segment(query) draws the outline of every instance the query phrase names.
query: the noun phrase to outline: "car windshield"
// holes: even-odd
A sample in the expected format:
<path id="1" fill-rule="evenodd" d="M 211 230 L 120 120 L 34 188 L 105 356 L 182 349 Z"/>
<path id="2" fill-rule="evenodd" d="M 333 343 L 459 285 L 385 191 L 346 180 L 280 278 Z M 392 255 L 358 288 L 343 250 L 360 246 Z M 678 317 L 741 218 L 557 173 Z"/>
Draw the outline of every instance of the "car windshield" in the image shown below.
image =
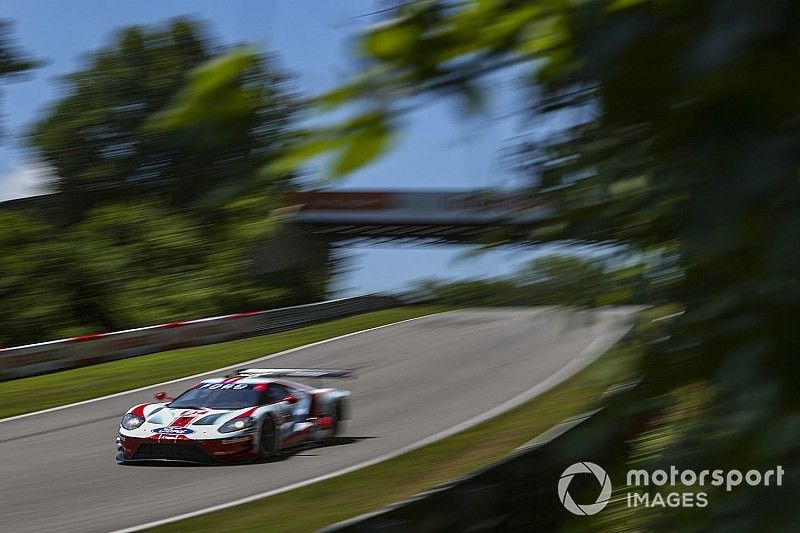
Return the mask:
<path id="1" fill-rule="evenodd" d="M 232 388 L 208 388 L 208 384 L 186 391 L 167 406 L 171 408 L 194 408 L 235 409 L 259 405 L 262 393 L 251 386 Z"/>

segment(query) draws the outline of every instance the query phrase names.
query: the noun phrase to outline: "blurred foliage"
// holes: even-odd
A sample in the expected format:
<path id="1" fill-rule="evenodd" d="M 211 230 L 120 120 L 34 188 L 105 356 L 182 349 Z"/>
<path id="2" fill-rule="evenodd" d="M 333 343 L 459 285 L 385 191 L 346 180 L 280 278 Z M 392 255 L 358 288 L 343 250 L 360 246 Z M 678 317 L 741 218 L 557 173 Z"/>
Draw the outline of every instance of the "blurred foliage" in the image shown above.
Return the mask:
<path id="1" fill-rule="evenodd" d="M 0 213 L 0 315 L 0 347 L 66 336 L 148 325 L 154 323 L 309 302 L 323 298 L 332 267 L 323 257 L 319 264 L 260 274 L 254 266 L 254 249 L 281 228 L 280 208 L 285 206 L 292 173 L 277 175 L 260 172 L 287 140 L 297 108 L 286 74 L 276 69 L 274 60 L 245 48 L 221 48 L 193 21 L 181 19 L 159 28 L 133 27 L 119 31 L 112 43 L 87 57 L 85 66 L 63 79 L 65 93 L 33 128 L 28 140 L 55 175 L 50 196 L 12 203 Z M 200 111 L 166 110 L 176 99 L 191 97 Z M 225 80 L 205 80 L 205 71 L 223 69 Z M 185 86 L 203 77 L 205 84 Z"/>
<path id="2" fill-rule="evenodd" d="M 371 142 L 359 158 L 349 156 L 369 131 L 381 138 L 402 125 L 399 117 L 433 97 L 449 96 L 477 104 L 487 101 L 481 81 L 503 70 L 519 76 L 522 111 L 532 132 L 548 123 L 552 134 L 517 146 L 517 166 L 530 177 L 532 191 L 554 208 L 553 220 L 531 231 L 535 238 L 620 243 L 639 253 L 669 258 L 670 264 L 650 295 L 650 302 L 680 305 L 686 312 L 670 324 L 666 334 L 648 345 L 640 409 L 653 411 L 652 421 L 675 435 L 657 447 L 657 453 L 629 457 L 638 467 L 675 463 L 720 468 L 771 468 L 781 463 L 788 473 L 783 487 L 742 488 L 717 499 L 703 513 L 666 509 L 669 526 L 654 513 L 647 527 L 702 530 L 712 527 L 797 529 L 800 509 L 791 503 L 800 492 L 800 444 L 797 438 L 800 409 L 798 348 L 800 236 L 800 3 L 786 0 L 535 0 L 428 0 L 400 4 L 357 40 L 361 70 L 351 81 L 317 99 L 318 108 L 350 115 L 339 124 L 308 129 L 273 167 L 281 171 L 327 151 L 333 151 L 331 175 L 355 169 L 378 156 L 388 144 Z M 686 409 L 687 424 L 677 423 L 676 390 L 690 394 L 697 387 L 708 392 L 701 417 Z"/>
<path id="3" fill-rule="evenodd" d="M 73 279 L 66 264 L 71 255 L 70 246 L 62 239 L 53 239 L 56 229 L 44 219 L 24 213 L 10 211 L 0 213 L 0 254 L 2 258 L 2 274 L 0 278 L 0 311 L 4 319 L 0 322 L 0 344 L 6 346 L 15 342 L 34 342 L 42 339 L 41 335 L 49 335 L 59 332 L 66 332 L 80 323 L 73 310 L 72 295 L 64 284 Z"/>
<path id="4" fill-rule="evenodd" d="M 532 260 L 512 275 L 490 279 L 471 279 L 452 281 L 425 280 L 417 284 L 406 296 L 413 301 L 432 301 L 443 304 L 457 305 L 520 306 L 540 305 L 595 306 L 640 303 L 647 300 L 647 294 L 651 281 L 651 276 L 645 263 L 631 260 L 622 264 L 616 264 L 605 259 L 595 259 L 572 255 L 554 254 Z"/>
<path id="5" fill-rule="evenodd" d="M 40 62 L 27 56 L 25 53 L 15 47 L 11 35 L 12 24 L 10 20 L 4 19 L 0 19 L 0 83 L 13 79 L 39 66 Z"/>
<path id="6" fill-rule="evenodd" d="M 0 19 L 0 78 L 6 78 L 29 70 L 38 66 L 38 62 L 25 56 L 24 54 L 14 47 L 11 38 L 11 21 L 4 19 Z"/>
<path id="7" fill-rule="evenodd" d="M 257 231 L 249 237 L 232 226 L 233 236 L 221 228 L 211 233 L 191 216 L 177 213 L 158 201 L 131 200 L 95 208 L 80 222 L 65 228 L 46 222 L 40 213 L 10 210 L 0 213 L 0 253 L 4 259 L 0 281 L 0 314 L 5 317 L 0 326 L 0 345 L 12 345 L 66 336 L 139 326 L 179 319 L 196 318 L 229 312 L 255 310 L 318 299 L 324 295 L 308 289 L 315 286 L 312 273 L 298 271 L 259 276 L 252 271 L 252 252 L 263 233 Z M 315 275 L 327 279 L 326 265 L 322 265 Z"/>
<path id="8" fill-rule="evenodd" d="M 280 189 L 290 174 L 268 179 L 256 171 L 273 159 L 286 138 L 289 125 L 297 109 L 287 75 L 276 68 L 274 59 L 238 48 L 225 50 L 215 46 L 199 23 L 179 19 L 162 28 L 130 27 L 119 31 L 112 43 L 87 56 L 84 67 L 61 80 L 65 94 L 31 130 L 30 140 L 39 157 L 51 167 L 56 177 L 51 188 L 62 196 L 63 215 L 69 223 L 81 217 L 94 206 L 107 202 L 156 194 L 172 207 L 186 208 L 207 215 L 220 205 L 253 191 Z M 195 111 L 189 112 L 183 107 L 164 114 L 161 110 L 178 98 L 188 98 Z M 209 71 L 216 73 L 214 79 L 206 79 Z"/>

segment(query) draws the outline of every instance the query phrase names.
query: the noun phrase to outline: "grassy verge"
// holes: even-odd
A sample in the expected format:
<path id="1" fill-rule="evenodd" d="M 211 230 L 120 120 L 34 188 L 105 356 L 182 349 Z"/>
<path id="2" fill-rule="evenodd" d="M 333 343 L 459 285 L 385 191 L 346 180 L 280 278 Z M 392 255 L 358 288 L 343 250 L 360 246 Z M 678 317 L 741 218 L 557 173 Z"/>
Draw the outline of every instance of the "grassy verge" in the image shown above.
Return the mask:
<path id="1" fill-rule="evenodd" d="M 338 477 L 257 501 L 160 527 L 156 531 L 216 531 L 222 523 L 226 531 L 262 530 L 265 524 L 269 524 L 269 530 L 281 532 L 312 531 L 351 517 L 375 510 L 461 476 L 498 459 L 564 419 L 586 411 L 597 405 L 601 394 L 610 385 L 632 377 L 638 351 L 632 345 L 620 344 L 576 375 L 530 402 L 505 414 L 465 431 L 399 457 Z"/>
<path id="2" fill-rule="evenodd" d="M 168 351 L 76 369 L 0 383 L 0 418 L 7 417 L 110 394 L 219 368 L 311 343 L 349 333 L 449 309 L 441 306 L 412 306 L 368 313 L 335 320 L 289 331 L 217 344 Z"/>

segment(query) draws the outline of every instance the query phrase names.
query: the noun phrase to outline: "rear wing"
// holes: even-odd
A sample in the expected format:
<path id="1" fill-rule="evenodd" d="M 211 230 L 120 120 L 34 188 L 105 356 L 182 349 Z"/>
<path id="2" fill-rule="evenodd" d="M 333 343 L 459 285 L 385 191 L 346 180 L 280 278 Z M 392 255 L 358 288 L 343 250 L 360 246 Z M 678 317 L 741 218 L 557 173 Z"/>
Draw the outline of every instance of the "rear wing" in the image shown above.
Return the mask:
<path id="1" fill-rule="evenodd" d="M 290 378 L 353 378 L 357 377 L 355 370 L 347 369 L 313 369 L 291 368 L 277 369 L 255 368 L 237 370 L 235 377 L 256 377 L 277 378 L 281 377 Z"/>

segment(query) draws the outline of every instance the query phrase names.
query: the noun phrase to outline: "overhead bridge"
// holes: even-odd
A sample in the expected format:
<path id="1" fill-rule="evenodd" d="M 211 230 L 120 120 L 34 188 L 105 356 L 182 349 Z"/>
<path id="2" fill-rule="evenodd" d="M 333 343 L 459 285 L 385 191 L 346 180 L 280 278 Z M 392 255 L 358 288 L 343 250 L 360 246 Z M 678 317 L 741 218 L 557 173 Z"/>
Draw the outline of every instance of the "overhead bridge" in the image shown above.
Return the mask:
<path id="1" fill-rule="evenodd" d="M 329 242 L 342 241 L 360 241 L 377 242 L 402 240 L 435 243 L 475 243 L 490 230 L 502 230 L 505 238 L 517 242 L 526 242 L 532 225 L 549 217 L 550 209 L 544 204 L 525 194 L 491 191 L 438 192 L 411 191 L 313 191 L 296 193 L 293 198 L 296 210 L 292 220 L 293 225 L 303 233 L 310 234 Z"/>
<path id="2" fill-rule="evenodd" d="M 517 245 L 532 244 L 531 229 L 551 216 L 551 208 L 533 194 L 522 191 L 380 191 L 372 190 L 320 191 L 295 192 L 291 200 L 289 223 L 260 243 L 254 251 L 254 266 L 256 273 L 271 273 L 301 269 L 311 271 L 325 269 L 329 265 L 331 248 L 337 246 L 372 244 L 475 244 L 487 237 L 493 241 Z M 0 203 L 0 209 L 23 209 L 36 208 L 46 210 L 53 207 L 61 198 L 55 194 Z"/>
<path id="3" fill-rule="evenodd" d="M 293 193 L 291 200 L 294 209 L 289 226 L 280 240 L 294 247 L 296 238 L 305 241 L 309 238 L 328 245 L 348 241 L 378 242 L 389 241 L 413 241 L 421 244 L 440 243 L 464 244 L 477 242 L 489 231 L 498 230 L 503 232 L 503 238 L 515 243 L 529 243 L 531 226 L 550 217 L 551 209 L 533 194 L 522 191 L 477 190 L 467 191 L 411 191 L 347 190 L 341 191 L 318 190 Z M 58 195 L 51 194 L 0 202 L 0 209 L 50 209 L 60 200 Z"/>

